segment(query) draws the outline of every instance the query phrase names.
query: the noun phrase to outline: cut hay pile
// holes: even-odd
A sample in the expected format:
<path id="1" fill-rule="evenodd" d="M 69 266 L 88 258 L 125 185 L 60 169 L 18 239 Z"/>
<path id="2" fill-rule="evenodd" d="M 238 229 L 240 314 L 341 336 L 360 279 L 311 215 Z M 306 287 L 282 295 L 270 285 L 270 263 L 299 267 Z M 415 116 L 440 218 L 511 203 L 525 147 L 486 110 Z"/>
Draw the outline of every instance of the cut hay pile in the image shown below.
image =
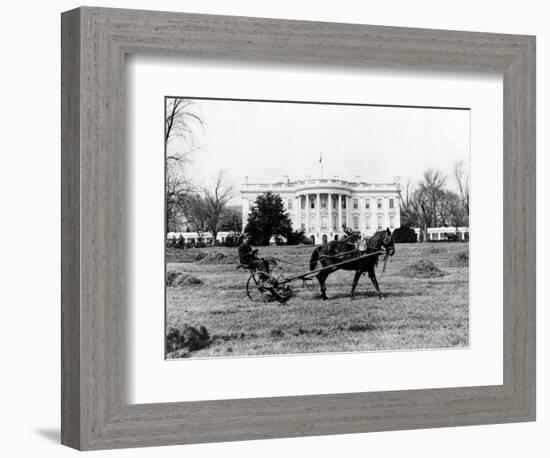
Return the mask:
<path id="1" fill-rule="evenodd" d="M 177 262 L 190 263 L 198 261 L 205 257 L 206 253 L 202 251 L 191 249 L 179 249 L 168 247 L 166 250 L 166 258 L 168 262 Z"/>
<path id="2" fill-rule="evenodd" d="M 195 286 L 202 285 L 203 281 L 198 278 L 191 275 L 175 271 L 168 271 L 166 275 L 166 285 L 170 287 L 187 286 Z"/>
<path id="3" fill-rule="evenodd" d="M 468 252 L 464 251 L 460 252 L 453 256 L 449 263 L 450 268 L 451 267 L 468 267 L 469 265 L 469 256 Z"/>
<path id="4" fill-rule="evenodd" d="M 400 275 L 407 277 L 422 278 L 429 278 L 440 277 L 448 274 L 437 267 L 430 261 L 422 259 L 417 262 L 406 267 L 400 270 Z"/>
<path id="5" fill-rule="evenodd" d="M 212 252 L 214 253 L 209 253 L 202 257 L 197 263 L 204 264 L 238 264 L 238 259 L 236 255 L 229 255 L 222 252 Z"/>
<path id="6" fill-rule="evenodd" d="M 205 327 L 201 325 L 198 329 L 196 327 L 185 324 L 181 327 L 170 327 L 166 337 L 166 350 L 169 358 L 185 357 L 188 353 L 205 348 L 210 345 L 210 337 L 209 333 Z"/>

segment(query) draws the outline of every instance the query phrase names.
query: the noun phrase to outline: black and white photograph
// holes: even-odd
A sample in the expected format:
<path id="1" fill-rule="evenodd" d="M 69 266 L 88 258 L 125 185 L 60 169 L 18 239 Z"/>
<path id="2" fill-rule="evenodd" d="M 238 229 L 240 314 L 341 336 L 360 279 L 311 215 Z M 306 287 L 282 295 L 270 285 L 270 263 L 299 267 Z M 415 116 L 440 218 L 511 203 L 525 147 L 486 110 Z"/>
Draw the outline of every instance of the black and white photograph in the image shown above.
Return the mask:
<path id="1" fill-rule="evenodd" d="M 165 100 L 166 359 L 398 350 L 469 347 L 470 306 L 469 301 L 470 109 L 458 107 L 428 107 L 261 100 L 219 99 L 167 96 Z"/>

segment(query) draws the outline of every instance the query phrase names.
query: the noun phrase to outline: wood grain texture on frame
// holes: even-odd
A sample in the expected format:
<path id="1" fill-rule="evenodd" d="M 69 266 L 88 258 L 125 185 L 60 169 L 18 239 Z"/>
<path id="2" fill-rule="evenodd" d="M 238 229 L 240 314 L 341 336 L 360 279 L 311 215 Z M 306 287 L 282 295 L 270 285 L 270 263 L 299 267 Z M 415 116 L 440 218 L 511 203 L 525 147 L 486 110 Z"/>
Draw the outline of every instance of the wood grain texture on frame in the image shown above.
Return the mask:
<path id="1" fill-rule="evenodd" d="M 525 421 L 535 419 L 535 38 L 527 36 L 297 21 L 82 7 L 62 14 L 62 443 L 80 450 L 285 437 Z M 127 268 L 127 249 L 124 238 L 126 190 L 124 57 L 129 53 L 174 55 L 302 64 L 367 65 L 428 69 L 486 71 L 504 74 L 504 385 L 471 387 L 157 404 L 129 405 L 125 398 L 125 323 Z"/>

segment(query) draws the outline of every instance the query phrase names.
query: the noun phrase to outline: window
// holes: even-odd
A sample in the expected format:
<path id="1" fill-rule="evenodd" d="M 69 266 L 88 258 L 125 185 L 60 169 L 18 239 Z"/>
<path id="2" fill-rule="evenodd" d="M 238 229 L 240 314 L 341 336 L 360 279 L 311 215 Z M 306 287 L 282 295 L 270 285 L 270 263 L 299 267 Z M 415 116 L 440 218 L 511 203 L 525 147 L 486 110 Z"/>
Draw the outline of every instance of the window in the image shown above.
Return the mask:
<path id="1" fill-rule="evenodd" d="M 306 206 L 305 201 L 306 203 L 305 198 L 300 197 L 300 208 L 303 210 L 305 210 L 305 204 Z"/>
<path id="2" fill-rule="evenodd" d="M 359 199 L 355 198 L 353 200 L 353 209 L 358 209 L 358 200 Z"/>
<path id="3" fill-rule="evenodd" d="M 379 198 L 377 200 L 377 208 L 380 209 L 382 208 L 382 200 L 383 199 Z"/>
<path id="4" fill-rule="evenodd" d="M 321 219 L 321 230 L 326 231 L 327 229 L 327 218 L 326 216 L 322 216 Z"/>
<path id="5" fill-rule="evenodd" d="M 287 206 L 289 210 L 292 210 L 293 208 L 293 199 L 288 199 L 288 204 Z"/>
<path id="6" fill-rule="evenodd" d="M 394 200 L 395 199 L 391 198 L 389 200 L 389 208 L 392 209 L 394 208 Z"/>
<path id="7" fill-rule="evenodd" d="M 358 216 L 354 216 L 353 219 L 353 229 L 357 231 L 358 229 L 359 231 L 359 218 Z"/>
<path id="8" fill-rule="evenodd" d="M 310 207 L 311 209 L 315 209 L 315 199 L 310 199 Z"/>
<path id="9" fill-rule="evenodd" d="M 306 223 L 305 216 L 302 216 L 301 219 L 301 229 L 306 230 Z"/>
<path id="10" fill-rule="evenodd" d="M 337 209 L 337 199 L 332 199 L 332 207 L 333 209 Z"/>
<path id="11" fill-rule="evenodd" d="M 342 217 L 342 225 L 343 227 L 347 227 L 347 224 L 346 217 L 344 214 Z"/>
<path id="12" fill-rule="evenodd" d="M 366 209 L 370 209 L 370 199 L 367 198 L 365 202 L 365 207 Z"/>
<path id="13" fill-rule="evenodd" d="M 347 197 L 344 196 L 342 199 L 342 209 L 346 209 L 346 205 Z"/>
<path id="14" fill-rule="evenodd" d="M 327 196 L 321 196 L 321 208 L 325 209 L 326 207 L 327 209 Z"/>
<path id="15" fill-rule="evenodd" d="M 383 224 L 383 216 L 381 215 L 380 214 L 377 218 L 377 230 L 382 230 Z"/>
<path id="16" fill-rule="evenodd" d="M 392 215 L 390 215 L 390 229 L 392 229 L 393 231 L 395 224 L 395 217 Z"/>

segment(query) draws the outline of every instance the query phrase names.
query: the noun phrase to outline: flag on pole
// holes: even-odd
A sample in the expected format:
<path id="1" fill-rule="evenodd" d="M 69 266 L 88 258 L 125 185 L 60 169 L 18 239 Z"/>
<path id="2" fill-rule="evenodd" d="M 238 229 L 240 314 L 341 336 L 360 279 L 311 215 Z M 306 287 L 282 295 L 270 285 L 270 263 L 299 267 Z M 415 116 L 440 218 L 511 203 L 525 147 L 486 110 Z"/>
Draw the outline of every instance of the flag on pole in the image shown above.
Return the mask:
<path id="1" fill-rule="evenodd" d="M 322 151 L 320 154 L 319 163 L 322 163 Z"/>

